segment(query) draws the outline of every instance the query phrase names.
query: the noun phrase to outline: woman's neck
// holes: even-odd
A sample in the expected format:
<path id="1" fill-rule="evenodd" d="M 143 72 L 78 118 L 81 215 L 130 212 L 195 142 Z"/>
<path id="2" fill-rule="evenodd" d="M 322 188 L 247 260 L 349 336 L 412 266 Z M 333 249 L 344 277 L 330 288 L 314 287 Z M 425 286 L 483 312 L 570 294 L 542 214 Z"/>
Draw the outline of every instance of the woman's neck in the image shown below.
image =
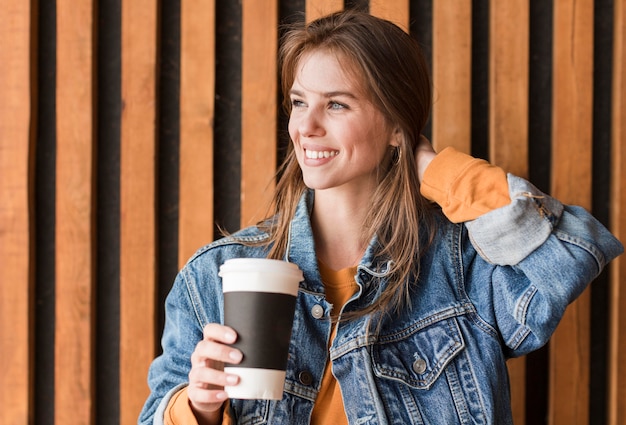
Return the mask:
<path id="1" fill-rule="evenodd" d="M 312 217 L 312 223 L 317 255 L 330 269 L 337 270 L 357 265 L 363 255 L 369 241 L 364 239 L 363 225 L 367 212 L 367 197 L 361 196 L 352 197 L 336 196 L 330 191 L 316 191 Z"/>

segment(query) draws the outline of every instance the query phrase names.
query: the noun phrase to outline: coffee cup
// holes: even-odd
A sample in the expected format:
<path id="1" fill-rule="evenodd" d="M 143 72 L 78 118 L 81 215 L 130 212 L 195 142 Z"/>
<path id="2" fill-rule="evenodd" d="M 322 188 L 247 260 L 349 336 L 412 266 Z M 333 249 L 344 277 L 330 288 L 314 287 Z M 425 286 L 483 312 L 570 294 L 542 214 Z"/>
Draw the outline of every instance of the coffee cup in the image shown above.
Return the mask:
<path id="1" fill-rule="evenodd" d="M 243 354 L 243 360 L 237 365 L 225 364 L 224 371 L 241 377 L 237 385 L 224 387 L 230 398 L 241 399 L 263 399 L 278 400 L 282 398 L 286 371 L 287 360 L 299 283 L 303 280 L 302 271 L 295 264 L 279 260 L 260 258 L 237 258 L 227 260 L 220 268 L 219 274 L 222 278 L 224 298 L 224 324 L 233 328 L 238 334 L 237 340 L 232 346 L 239 349 Z"/>

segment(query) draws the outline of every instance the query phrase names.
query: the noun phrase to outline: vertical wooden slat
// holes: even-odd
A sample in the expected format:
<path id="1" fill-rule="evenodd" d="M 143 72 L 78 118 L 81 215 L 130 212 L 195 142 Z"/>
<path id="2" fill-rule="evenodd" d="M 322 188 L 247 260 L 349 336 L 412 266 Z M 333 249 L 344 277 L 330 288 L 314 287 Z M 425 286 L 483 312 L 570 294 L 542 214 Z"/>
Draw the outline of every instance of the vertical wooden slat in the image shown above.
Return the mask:
<path id="1" fill-rule="evenodd" d="M 410 8 L 408 0 L 370 0 L 370 12 L 371 14 L 393 22 L 408 32 L 410 18 L 409 14 Z"/>
<path id="2" fill-rule="evenodd" d="M 180 94 L 180 181 L 179 204 L 179 250 L 178 263 L 180 267 L 201 246 L 211 241 L 213 236 L 213 132 L 215 81 L 215 0 L 182 0 L 181 5 L 181 71 Z"/>
<path id="3" fill-rule="evenodd" d="M 518 0 L 506 2 L 491 0 L 489 6 L 490 13 L 489 22 L 490 31 L 489 44 L 489 127 L 490 161 L 508 171 L 522 177 L 527 177 L 528 173 L 528 106 L 529 70 L 528 66 L 529 50 L 529 0 Z M 525 424 L 525 380 L 526 374 L 525 357 L 511 360 L 507 363 L 511 381 L 511 400 L 514 424 Z"/>
<path id="4" fill-rule="evenodd" d="M 489 102 L 490 148 L 491 162 L 518 176 L 527 177 L 528 171 L 528 134 L 529 44 L 529 0 L 514 0 L 506 2 L 490 0 L 490 71 Z"/>
<path id="5" fill-rule="evenodd" d="M 122 74 L 121 85 L 123 108 L 121 119 L 121 141 L 120 246 L 120 423 L 135 423 L 141 408 L 148 394 L 146 382 L 147 369 L 154 356 L 155 340 L 155 310 L 156 284 L 155 261 L 156 254 L 155 217 L 155 135 L 157 4 L 156 0 L 122 0 Z"/>
<path id="6" fill-rule="evenodd" d="M 91 424 L 93 419 L 94 369 L 93 343 L 94 315 L 93 285 L 94 281 L 94 226 L 93 115 L 94 111 L 93 80 L 94 32 L 93 11 L 94 3 L 89 0 L 79 2 L 59 0 L 57 4 L 57 62 L 56 99 L 57 132 L 56 147 L 56 198 L 55 269 L 56 294 L 55 335 L 55 423 Z"/>
<path id="7" fill-rule="evenodd" d="M 469 153 L 471 142 L 471 63 L 472 33 L 471 28 L 472 4 L 471 0 L 464 0 L 455 3 L 454 8 L 447 2 L 433 1 L 433 96 L 432 141 L 436 151 L 448 146 L 452 146 L 463 152 Z"/>
<path id="8" fill-rule="evenodd" d="M 0 39 L 4 40 L 0 52 L 0 91 L 2 98 L 0 105 L 0 200 L 0 289 L 0 362 L 2 366 L 0 374 L 0 405 L 2 409 L 0 422 L 13 425 L 29 423 L 32 414 L 31 397 L 32 372 L 30 361 L 33 355 L 29 351 L 31 305 L 30 294 L 32 286 L 31 259 L 30 193 L 31 187 L 30 163 L 32 154 L 30 128 L 31 124 L 30 51 L 31 34 L 30 3 L 22 0 L 5 1 L 0 9 Z"/>
<path id="9" fill-rule="evenodd" d="M 312 21 L 318 18 L 331 13 L 337 11 L 343 10 L 344 6 L 344 0 L 306 0 L 305 9 L 305 13 L 307 22 Z"/>
<path id="10" fill-rule="evenodd" d="M 594 6 L 592 0 L 566 1 L 555 1 L 554 10 L 554 39 L 552 161 L 552 195 L 565 203 L 579 205 L 591 209 L 591 193 L 593 53 L 593 26 Z M 589 411 L 590 337 L 590 298 L 588 290 L 578 300 L 568 307 L 565 315 L 551 341 L 550 354 L 549 424 L 587 424 Z"/>
<path id="11" fill-rule="evenodd" d="M 241 205 L 241 222 L 242 226 L 256 222 L 266 214 L 270 202 L 274 184 L 273 178 L 276 172 L 277 82 L 277 66 L 276 62 L 277 44 L 278 5 L 277 0 L 242 1 L 242 124 Z"/>
<path id="12" fill-rule="evenodd" d="M 626 241 L 626 29 L 626 0 L 615 0 L 614 31 L 613 81 L 612 112 L 612 166 L 611 229 L 622 242 Z M 610 282 L 611 288 L 610 322 L 609 383 L 607 408 L 610 425 L 620 425 L 626 423 L 626 292 L 623 285 L 626 280 L 626 260 L 622 255 L 611 264 Z"/>

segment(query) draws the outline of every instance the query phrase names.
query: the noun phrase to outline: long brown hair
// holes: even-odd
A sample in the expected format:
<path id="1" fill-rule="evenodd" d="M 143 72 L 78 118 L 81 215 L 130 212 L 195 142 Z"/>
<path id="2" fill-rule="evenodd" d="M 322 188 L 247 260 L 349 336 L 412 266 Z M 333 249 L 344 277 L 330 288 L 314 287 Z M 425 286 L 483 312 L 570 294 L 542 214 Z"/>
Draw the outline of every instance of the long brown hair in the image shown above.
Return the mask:
<path id="1" fill-rule="evenodd" d="M 363 237 L 369 239 L 376 235 L 381 248 L 377 255 L 392 261 L 387 286 L 376 304 L 357 313 L 361 316 L 375 311 L 385 314 L 407 305 L 410 283 L 415 281 L 419 273 L 419 258 L 434 231 L 431 205 L 420 195 L 415 153 L 419 138 L 429 116 L 431 107 L 431 82 L 427 63 L 417 41 L 393 23 L 365 13 L 347 10 L 326 16 L 309 23 L 290 27 L 283 36 L 279 53 L 284 110 L 289 114 L 291 107 L 289 93 L 292 86 L 299 61 L 307 53 L 317 50 L 326 50 L 347 61 L 348 67 L 360 81 L 374 104 L 400 133 L 398 150 L 384 174 L 372 199 L 372 205 L 363 228 Z M 269 234 L 270 258 L 283 258 L 287 249 L 289 227 L 299 199 L 306 189 L 291 143 L 281 167 L 273 204 L 275 219 L 265 222 Z M 424 237 L 419 231 L 427 230 Z"/>

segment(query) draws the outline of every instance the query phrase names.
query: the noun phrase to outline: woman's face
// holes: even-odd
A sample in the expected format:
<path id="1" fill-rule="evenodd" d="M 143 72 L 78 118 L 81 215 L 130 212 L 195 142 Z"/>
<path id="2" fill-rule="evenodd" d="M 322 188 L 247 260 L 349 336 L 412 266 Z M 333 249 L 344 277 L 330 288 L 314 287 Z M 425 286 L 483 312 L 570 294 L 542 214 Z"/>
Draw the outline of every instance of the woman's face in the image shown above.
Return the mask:
<path id="1" fill-rule="evenodd" d="M 383 161 L 389 158 L 390 145 L 396 145 L 393 130 L 381 112 L 377 110 L 367 96 L 354 74 L 347 72 L 349 67 L 342 67 L 336 55 L 320 50 L 306 54 L 300 60 L 290 92 L 292 108 L 289 121 L 289 133 L 294 145 L 296 156 L 303 173 L 304 183 L 315 190 L 336 189 L 355 191 L 360 194 L 369 193 L 374 189 L 379 179 L 378 168 Z"/>

